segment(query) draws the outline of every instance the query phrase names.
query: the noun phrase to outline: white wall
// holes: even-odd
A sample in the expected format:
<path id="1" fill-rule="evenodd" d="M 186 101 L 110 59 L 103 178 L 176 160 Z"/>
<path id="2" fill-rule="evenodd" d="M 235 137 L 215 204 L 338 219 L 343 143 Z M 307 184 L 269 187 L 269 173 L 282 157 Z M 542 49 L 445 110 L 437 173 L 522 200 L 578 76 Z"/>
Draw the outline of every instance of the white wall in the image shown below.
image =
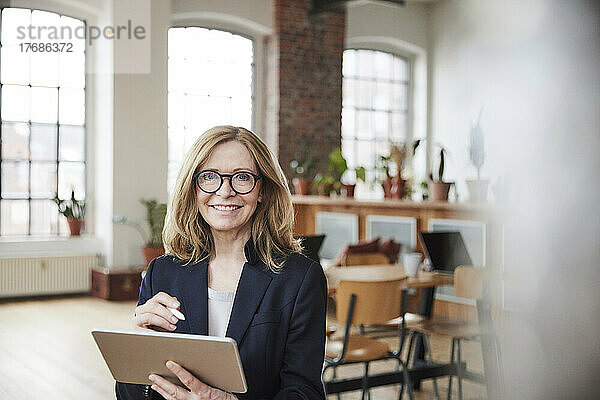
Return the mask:
<path id="1" fill-rule="evenodd" d="M 486 160 L 482 174 L 497 184 L 502 178 L 510 188 L 502 193 L 507 198 L 499 216 L 504 225 L 504 251 L 502 260 L 496 260 L 496 266 L 504 264 L 504 305 L 514 311 L 515 322 L 503 327 L 506 341 L 503 352 L 507 375 L 507 398 L 592 398 L 598 386 L 595 368 L 600 350 L 598 315 L 599 294 L 597 288 L 600 254 L 600 193 L 598 187 L 600 136 L 600 79 L 599 3 L 590 1 L 448 0 L 435 4 L 432 16 L 432 100 L 432 139 L 448 147 L 451 155 L 446 176 L 457 182 L 461 199 L 466 197 L 464 179 L 475 176 L 475 169 L 468 164 L 467 140 L 470 124 L 484 105 L 481 123 L 486 141 Z"/>

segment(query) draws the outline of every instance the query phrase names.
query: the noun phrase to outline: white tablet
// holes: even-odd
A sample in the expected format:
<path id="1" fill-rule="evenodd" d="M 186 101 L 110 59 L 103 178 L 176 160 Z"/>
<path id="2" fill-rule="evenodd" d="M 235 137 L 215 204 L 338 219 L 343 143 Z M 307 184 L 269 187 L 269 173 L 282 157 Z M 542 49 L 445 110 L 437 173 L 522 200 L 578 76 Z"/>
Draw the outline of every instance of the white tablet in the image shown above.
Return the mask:
<path id="1" fill-rule="evenodd" d="M 120 382 L 129 383 L 151 385 L 148 376 L 152 373 L 159 375 L 176 384 L 184 386 L 172 372 L 165 365 L 166 361 L 171 360 L 176 362 L 202 381 L 209 385 L 228 392 L 239 393 L 246 393 L 247 387 L 243 370 L 235 340 L 225 337 L 218 337 L 186 334 L 138 331 L 93 330 L 92 335 L 114 379 Z"/>

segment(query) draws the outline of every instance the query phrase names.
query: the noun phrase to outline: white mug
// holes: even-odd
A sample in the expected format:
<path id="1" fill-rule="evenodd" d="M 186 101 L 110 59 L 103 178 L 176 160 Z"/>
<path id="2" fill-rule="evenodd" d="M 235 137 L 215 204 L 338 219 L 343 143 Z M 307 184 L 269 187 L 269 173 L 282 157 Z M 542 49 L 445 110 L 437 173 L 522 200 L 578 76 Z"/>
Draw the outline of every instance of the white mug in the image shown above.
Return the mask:
<path id="1" fill-rule="evenodd" d="M 402 255 L 403 264 L 406 275 L 410 276 L 414 276 L 417 274 L 421 261 L 422 257 L 421 253 L 413 252 L 415 253 L 406 253 Z"/>

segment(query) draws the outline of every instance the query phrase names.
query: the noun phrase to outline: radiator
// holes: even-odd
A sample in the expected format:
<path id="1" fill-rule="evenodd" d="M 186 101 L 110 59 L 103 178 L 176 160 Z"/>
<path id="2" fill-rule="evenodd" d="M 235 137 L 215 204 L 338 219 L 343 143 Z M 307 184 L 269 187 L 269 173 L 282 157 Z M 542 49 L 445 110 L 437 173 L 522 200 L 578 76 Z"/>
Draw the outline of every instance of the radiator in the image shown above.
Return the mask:
<path id="1" fill-rule="evenodd" d="M 0 298 L 66 294 L 73 293 L 89 292 L 91 283 L 91 269 L 98 266 L 98 255 L 81 255 L 79 256 L 44 257 L 26 257 L 0 258 Z"/>

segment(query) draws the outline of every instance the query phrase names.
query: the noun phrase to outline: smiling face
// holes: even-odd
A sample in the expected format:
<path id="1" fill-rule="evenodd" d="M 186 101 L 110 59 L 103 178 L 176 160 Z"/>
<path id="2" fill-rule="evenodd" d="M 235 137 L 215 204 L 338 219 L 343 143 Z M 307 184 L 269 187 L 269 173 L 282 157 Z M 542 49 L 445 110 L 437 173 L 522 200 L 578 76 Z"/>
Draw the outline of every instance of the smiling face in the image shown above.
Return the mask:
<path id="1" fill-rule="evenodd" d="M 235 192 L 230 185 L 230 178 L 224 178 L 221 187 L 214 193 L 206 193 L 196 186 L 196 200 L 199 212 L 211 228 L 213 234 L 222 233 L 230 234 L 236 237 L 241 234 L 249 233 L 253 215 L 261 198 L 261 183 L 259 179 L 255 187 L 250 193 L 241 195 Z M 216 145 L 211 154 L 198 171 L 215 171 L 221 174 L 232 174 L 243 171 L 258 175 L 256 163 L 247 148 L 238 141 L 229 141 Z"/>

